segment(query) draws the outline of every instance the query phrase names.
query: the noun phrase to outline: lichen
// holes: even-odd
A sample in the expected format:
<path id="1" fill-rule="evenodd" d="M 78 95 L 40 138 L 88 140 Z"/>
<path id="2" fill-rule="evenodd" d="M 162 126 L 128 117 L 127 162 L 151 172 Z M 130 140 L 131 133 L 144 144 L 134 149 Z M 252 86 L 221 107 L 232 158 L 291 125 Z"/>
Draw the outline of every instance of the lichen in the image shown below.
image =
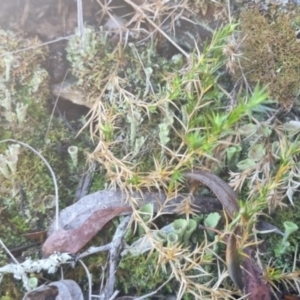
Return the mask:
<path id="1" fill-rule="evenodd" d="M 180 69 L 184 62 L 181 55 L 177 55 L 174 60 L 168 61 L 157 52 L 156 45 L 151 39 L 143 42 L 139 40 L 144 36 L 131 37 L 126 45 L 120 45 L 116 47 L 114 40 L 104 32 L 96 33 L 92 28 L 85 28 L 86 34 L 83 46 L 77 37 L 71 39 L 67 51 L 69 60 L 72 66 L 72 73 L 77 79 L 77 85 L 84 92 L 86 101 L 93 104 L 101 102 L 101 105 L 93 109 L 95 118 L 100 130 L 96 133 L 107 142 L 113 142 L 114 146 L 110 148 L 114 156 L 120 159 L 126 156 L 135 161 L 151 148 L 157 148 L 157 142 L 162 141 L 168 137 L 163 137 L 162 129 L 163 125 L 166 131 L 163 135 L 168 135 L 168 129 L 173 122 L 169 123 L 171 112 L 166 115 L 162 124 L 157 124 L 161 117 L 157 109 L 162 99 L 162 93 L 165 88 L 167 72 L 173 69 Z M 117 141 L 123 141 L 123 147 Z"/>
<path id="2" fill-rule="evenodd" d="M 50 116 L 51 112 L 48 106 L 48 102 L 50 94 L 48 72 L 43 68 L 43 64 L 48 55 L 47 48 L 39 46 L 40 42 L 38 38 L 26 38 L 21 34 L 0 30 L 0 119 L 1 123 L 0 130 L 0 140 L 13 139 L 25 142 L 39 151 L 52 166 L 61 185 L 60 194 L 60 204 L 63 208 L 73 198 L 79 179 L 80 174 L 85 166 L 85 158 L 84 151 L 86 147 L 83 136 L 78 141 L 68 129 L 62 121 Z M 0 237 L 3 243 L 10 249 L 32 243 L 23 234 L 35 231 L 46 230 L 54 215 L 54 191 L 53 182 L 42 161 L 30 151 L 20 147 L 15 170 L 8 169 L 10 173 L 6 177 L 0 172 Z M 1 286 L 1 296 L 3 296 L 2 291 L 9 291 L 13 299 L 22 298 L 19 294 L 20 287 L 16 287 L 11 277 L 6 277 Z M 74 167 L 66 149 L 71 145 L 76 145 L 80 149 L 78 167 Z M 1 143 L 0 148 L 1 158 L 6 157 L 13 144 L 9 143 Z M 7 262 L 7 257 L 1 249 L 0 260 L 1 267 Z"/>
<path id="3" fill-rule="evenodd" d="M 2 129 L 8 129 L 22 127 L 24 135 L 25 129 L 30 127 L 22 126 L 26 118 L 27 109 L 30 111 L 38 106 L 45 106 L 47 98 L 49 95 L 49 76 L 47 72 L 41 65 L 47 54 L 47 48 L 37 46 L 40 42 L 37 38 L 33 39 L 26 39 L 20 34 L 16 34 L 10 31 L 5 31 L 0 29 L 0 56 L 4 58 L 0 60 L 0 72 L 1 76 L 0 91 L 0 114 Z M 32 51 L 21 51 L 30 47 L 35 49 Z M 26 111 L 21 114 L 21 107 L 26 107 Z"/>

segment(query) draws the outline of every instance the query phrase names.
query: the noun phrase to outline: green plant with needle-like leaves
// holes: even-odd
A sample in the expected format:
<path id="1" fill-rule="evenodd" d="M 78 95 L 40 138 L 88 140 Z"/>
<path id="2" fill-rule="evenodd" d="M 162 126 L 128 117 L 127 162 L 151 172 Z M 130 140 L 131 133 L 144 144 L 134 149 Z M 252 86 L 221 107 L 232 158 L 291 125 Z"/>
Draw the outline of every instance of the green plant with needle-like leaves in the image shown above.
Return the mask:
<path id="1" fill-rule="evenodd" d="M 119 187 L 129 195 L 133 191 L 155 190 L 165 194 L 168 199 L 180 193 L 189 192 L 177 208 L 178 213 L 183 215 L 173 223 L 173 232 L 159 231 L 158 224 L 166 221 L 160 210 L 156 216 L 152 207 L 137 209 L 139 199 L 127 198 L 133 209 L 133 222 L 138 225 L 140 235 L 146 239 L 136 246 L 144 249 L 150 255 L 128 256 L 123 257 L 119 271 L 122 289 L 131 293 L 135 284 L 140 285 L 136 292 L 144 292 L 156 288 L 160 281 L 170 278 L 180 283 L 177 298 L 233 298 L 240 293 L 228 284 L 226 268 L 220 258 L 218 235 L 213 242 L 206 231 L 196 231 L 196 222 L 189 217 L 198 213 L 196 208 L 191 205 L 193 193 L 187 190 L 182 174 L 184 170 L 202 168 L 223 176 L 229 169 L 229 175 L 226 179 L 241 197 L 240 210 L 230 224 L 225 226 L 225 230 L 232 231 L 237 225 L 244 228 L 240 250 L 247 242 L 252 243 L 252 230 L 259 214 L 286 205 L 284 198 L 288 198 L 291 204 L 296 203 L 294 194 L 299 186 L 299 144 L 296 138 L 300 127 L 297 122 L 284 122 L 280 125 L 272 118 L 264 117 L 273 112 L 265 89 L 257 85 L 250 93 L 250 89 L 237 91 L 235 84 L 232 92 L 225 70 L 230 64 L 227 45 L 237 36 L 236 25 L 229 24 L 215 31 L 211 39 L 200 50 L 196 47 L 188 54 L 175 44 L 180 53 L 167 60 L 157 49 L 157 40 L 154 33 L 147 33 L 147 22 L 153 26 L 153 21 L 163 22 L 165 16 L 173 22 L 173 12 L 187 12 L 185 1 L 178 3 L 174 11 L 163 2 L 160 6 L 146 1 L 138 8 L 139 16 L 130 21 L 138 26 L 124 39 L 116 40 L 103 31 L 86 27 L 84 43 L 77 35 L 70 39 L 67 51 L 75 82 L 75 88 L 83 91 L 83 99 L 91 109 L 86 126 L 90 125 L 90 134 L 96 146 L 89 158 L 100 163 L 106 177 L 105 186 Z M 1 67 L 4 81 L 0 85 L 2 117 L 16 125 L 17 133 L 21 124 L 36 111 L 31 98 L 46 81 L 48 75 L 39 68 L 37 63 L 33 73 L 28 73 L 25 64 L 25 75 L 14 69 L 14 60 L 19 56 L 5 55 Z M 15 176 L 21 179 L 37 170 L 32 185 L 37 190 L 29 194 L 30 202 L 28 206 L 35 207 L 33 195 L 40 194 L 39 188 L 47 183 L 48 179 L 39 175 L 43 167 L 23 153 Z M 50 153 L 46 146 L 65 138 L 68 134 L 59 129 L 57 136 L 50 131 L 47 140 L 38 143 L 38 148 L 49 155 L 50 161 L 58 164 L 56 154 Z M 10 84 L 17 73 L 28 78 L 28 86 L 19 95 Z M 204 218 L 206 227 L 221 226 L 220 215 L 216 213 Z M 0 156 L 1 180 L 7 184 L 9 177 L 6 166 Z M 15 207 L 10 198 L 2 200 L 9 213 Z M 19 218 L 13 218 L 13 223 L 19 229 L 28 225 Z M 93 189 L 104 185 L 104 180 L 97 178 Z M 282 280 L 283 276 L 274 271 L 273 280 Z M 12 157 L 8 162 L 11 170 L 15 161 Z M 25 102 L 14 102 L 16 95 Z M 293 243 L 284 254 L 290 254 Z M 143 30 L 135 31 L 143 22 Z M 286 238 L 280 246 L 288 246 Z M 280 65 L 276 70 L 280 74 L 283 70 Z M 78 165 L 82 164 L 82 157 L 78 157 Z M 134 275 L 128 280 L 128 270 Z M 44 52 L 40 51 L 38 57 L 42 57 Z M 101 18 L 106 14 L 103 10 Z"/>
<path id="2" fill-rule="evenodd" d="M 227 141 L 241 122 L 251 122 L 256 109 L 264 111 L 263 103 L 267 100 L 266 90 L 257 86 L 252 94 L 240 93 L 235 104 L 230 110 L 223 110 L 229 99 L 222 86 L 222 71 L 228 59 L 222 53 L 229 37 L 233 34 L 236 26 L 228 25 L 216 31 L 211 41 L 207 43 L 201 53 L 196 51 L 177 63 L 171 59 L 171 65 L 161 59 L 161 65 L 156 65 L 157 54 L 152 43 L 142 47 L 124 47 L 112 52 L 106 57 L 98 64 L 93 60 L 93 68 L 85 80 L 86 73 L 78 69 L 73 72 L 79 77 L 78 84 L 84 89 L 97 78 L 96 88 L 102 89 L 93 92 L 89 89 L 89 101 L 100 104 L 93 106 L 89 123 L 97 126 L 97 132 L 93 136 L 94 140 L 98 138 L 98 143 L 92 157 L 101 163 L 106 172 L 106 176 L 111 186 L 118 186 L 122 189 L 155 189 L 164 191 L 169 197 L 177 194 L 183 187 L 182 170 L 198 165 L 212 170 L 225 162 Z M 214 291 L 203 292 L 203 285 L 208 284 L 209 276 L 202 264 L 210 266 L 215 257 L 212 253 L 206 261 L 204 256 L 215 246 L 209 246 L 205 236 L 203 243 L 196 249 L 186 250 L 183 244 L 188 244 L 182 233 L 180 237 L 166 233 L 167 246 L 151 237 L 150 223 L 146 223 L 134 207 L 134 219 L 141 223 L 146 235 L 152 243 L 158 254 L 158 266 L 170 271 L 172 276 L 182 283 L 178 295 L 183 295 L 186 291 L 204 296 Z M 196 213 L 187 205 L 181 209 L 183 214 Z M 122 73 L 119 72 L 118 58 L 123 58 Z M 145 80 L 144 89 L 139 86 L 139 79 Z M 198 280 L 193 280 L 188 277 L 192 273 Z M 128 198 L 133 204 L 139 200 Z M 95 34 L 93 37 L 103 43 Z M 194 261 L 199 261 L 195 266 Z M 195 226 L 191 226 L 191 231 Z"/>

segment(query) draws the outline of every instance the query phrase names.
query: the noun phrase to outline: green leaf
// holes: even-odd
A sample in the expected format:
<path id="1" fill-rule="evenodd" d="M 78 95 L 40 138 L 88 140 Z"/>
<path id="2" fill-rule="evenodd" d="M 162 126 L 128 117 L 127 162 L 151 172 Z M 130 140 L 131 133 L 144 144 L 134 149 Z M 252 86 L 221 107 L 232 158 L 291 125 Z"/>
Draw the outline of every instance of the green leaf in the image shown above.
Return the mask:
<path id="1" fill-rule="evenodd" d="M 241 152 L 242 148 L 241 146 L 233 146 L 226 149 L 226 154 L 228 163 L 231 163 L 236 156 L 237 158 L 237 155 Z"/>
<path id="2" fill-rule="evenodd" d="M 173 226 L 174 231 L 177 235 L 178 237 L 178 241 L 182 242 L 182 237 L 184 236 L 186 229 L 188 225 L 187 221 L 184 219 L 176 219 L 172 224 L 172 228 Z"/>
<path id="3" fill-rule="evenodd" d="M 33 289 L 35 289 L 38 285 L 38 279 L 35 277 L 31 277 L 28 282 L 28 285 Z"/>
<path id="4" fill-rule="evenodd" d="M 248 153 L 248 158 L 253 161 L 256 162 L 261 160 L 265 157 L 266 151 L 266 149 L 264 145 L 260 144 L 255 144 L 257 145 L 252 146 Z"/>
<path id="5" fill-rule="evenodd" d="M 175 244 L 179 242 L 179 238 L 177 234 L 175 232 L 171 232 L 167 234 L 167 246 L 170 247 L 174 246 Z"/>
<path id="6" fill-rule="evenodd" d="M 243 160 L 238 163 L 237 166 L 240 170 L 246 170 L 246 169 L 254 167 L 256 165 L 255 161 L 252 161 L 254 160 L 248 158 L 248 159 Z"/>
<path id="7" fill-rule="evenodd" d="M 205 219 L 204 221 L 204 225 L 208 227 L 215 228 L 218 224 L 221 217 L 219 213 L 215 212 L 214 213 L 210 213 Z"/>
<path id="8" fill-rule="evenodd" d="M 239 133 L 243 135 L 248 137 L 249 136 L 253 134 L 257 131 L 257 125 L 249 123 L 250 124 L 245 124 L 243 125 L 238 129 Z"/>

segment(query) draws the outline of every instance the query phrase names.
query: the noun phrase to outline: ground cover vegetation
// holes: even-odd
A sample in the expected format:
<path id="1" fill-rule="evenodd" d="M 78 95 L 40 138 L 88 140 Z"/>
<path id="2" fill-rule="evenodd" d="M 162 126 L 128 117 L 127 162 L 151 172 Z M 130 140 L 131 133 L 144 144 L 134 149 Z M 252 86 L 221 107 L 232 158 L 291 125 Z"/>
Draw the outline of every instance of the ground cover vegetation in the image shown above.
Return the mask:
<path id="1" fill-rule="evenodd" d="M 113 25 L 97 28 L 86 25 L 81 33 L 79 29 L 68 41 L 66 58 L 71 66 L 69 74 L 73 93 L 69 101 L 88 107 L 89 112 L 80 122 L 82 128 L 77 136 L 67 128 L 62 120 L 51 114 L 47 102 L 51 91 L 49 74 L 43 66 L 48 54 L 47 46 L 39 47 L 40 41 L 6 30 L 0 30 L 0 96 L 1 140 L 13 139 L 25 142 L 40 152 L 54 169 L 60 189 L 60 207 L 64 208 L 72 203 L 77 184 L 87 165 L 98 164 L 91 190 L 120 189 L 127 195 L 126 200 L 132 208 L 132 217 L 125 236 L 126 246 L 119 258 L 116 270 L 116 289 L 127 295 L 141 296 L 159 289 L 157 293 L 163 295 L 171 294 L 177 299 L 236 299 L 246 297 L 236 278 L 238 269 L 229 262 L 242 260 L 250 244 L 256 251 L 255 263 L 260 267 L 262 280 L 271 286 L 272 294 L 282 298 L 284 293 L 299 294 L 299 261 L 297 228 L 298 220 L 299 155 L 300 147 L 298 136 L 300 130 L 299 113 L 299 33 L 300 27 L 299 6 L 284 7 L 269 5 L 267 11 L 255 6 L 240 11 L 233 19 L 228 4 L 205 1 L 182 1 L 172 5 L 161 1 L 145 2 L 139 6 L 129 0 L 124 3 L 133 9 L 128 17 L 121 20 L 114 15 L 114 7 L 105 1 L 98 1 L 100 18 L 108 18 Z M 8 143 L 0 143 L 0 170 L 0 236 L 2 243 L 11 249 L 29 241 L 24 233 L 48 228 L 54 217 L 54 201 L 52 180 L 40 158 L 27 149 Z M 211 193 L 208 189 L 185 179 L 184 173 L 190 169 L 208 171 L 219 176 L 238 194 L 239 210 L 232 217 L 221 211 L 209 214 L 200 213 L 191 203 L 194 195 L 205 195 Z M 153 206 L 141 206 L 133 192 L 159 191 L 171 199 L 179 194 L 186 195 L 174 215 L 165 215 L 161 209 L 154 213 Z M 205 24 L 210 37 L 203 42 L 196 34 L 189 40 L 180 38 L 178 23 L 187 21 L 193 29 L 198 18 L 191 12 L 224 22 L 214 30 Z M 103 252 L 86 258 L 85 263 L 92 277 L 93 290 L 98 288 L 102 280 L 107 280 L 104 269 L 108 259 Z M 1 299 L 21 299 L 24 291 L 20 282 L 5 273 L 0 286 Z M 86 246 L 107 244 L 111 241 L 115 231 L 124 217 L 117 217 L 103 228 Z M 63 267 L 65 277 L 76 281 L 84 292 L 89 288 L 86 273 L 80 264 L 73 268 Z M 255 225 L 262 217 L 284 232 L 282 236 L 274 234 L 262 235 Z M 46 278 L 54 281 L 58 278 L 45 272 L 31 274 L 41 284 Z M 10 262 L 3 247 L 0 251 L 1 267 Z M 71 145 L 80 151 L 75 160 L 67 153 Z M 23 258 L 29 255 L 38 260 L 40 254 L 35 247 L 33 253 L 23 252 Z M 38 241 L 44 238 L 45 233 L 38 235 Z M 225 249 L 228 243 L 231 247 L 231 252 Z M 163 25 L 168 27 L 168 32 L 161 29 Z M 29 46 L 32 50 L 18 51 Z M 233 232 L 237 237 L 233 244 Z"/>

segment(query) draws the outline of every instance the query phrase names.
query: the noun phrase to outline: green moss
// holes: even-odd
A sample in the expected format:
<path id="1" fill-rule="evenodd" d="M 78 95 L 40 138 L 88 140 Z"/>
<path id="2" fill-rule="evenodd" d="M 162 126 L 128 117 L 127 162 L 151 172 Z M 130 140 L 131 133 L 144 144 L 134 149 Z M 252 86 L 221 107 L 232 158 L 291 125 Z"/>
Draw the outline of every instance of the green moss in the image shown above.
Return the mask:
<path id="1" fill-rule="evenodd" d="M 153 291 L 165 281 L 169 278 L 170 274 L 164 273 L 162 271 L 157 265 L 158 253 L 154 251 L 154 253 L 147 257 L 143 255 L 135 256 L 127 255 L 123 257 L 119 264 L 119 267 L 117 271 L 117 289 L 121 289 L 125 294 L 135 294 L 142 295 Z M 171 292 L 173 288 L 172 288 L 171 284 L 167 284 L 162 293 L 167 292 Z"/>
<path id="2" fill-rule="evenodd" d="M 288 110 L 294 102 L 299 102 L 299 87 L 300 51 L 299 42 L 296 38 L 296 32 L 300 24 L 300 7 L 295 7 L 286 12 L 279 12 L 276 8 L 271 6 L 268 13 L 263 14 L 256 9 L 248 9 L 241 13 L 241 28 L 242 32 L 241 37 L 243 40 L 241 49 L 243 56 L 241 60 L 241 64 L 242 70 L 246 76 L 248 82 L 254 85 L 258 82 L 264 85 L 268 85 L 268 90 L 270 91 L 270 95 L 280 103 Z M 238 79 L 241 75 L 239 66 L 236 66 L 236 73 L 235 78 Z"/>
<path id="3" fill-rule="evenodd" d="M 22 285 L 20 281 L 16 281 L 11 274 L 7 274 L 3 279 L 1 283 L 1 291 L 0 298 L 1 300 L 5 300 L 22 299 L 23 295 L 22 290 Z M 3 295 L 2 293 L 3 290 Z"/>
<path id="4" fill-rule="evenodd" d="M 279 255 L 279 251 L 278 251 L 281 247 L 282 236 L 276 234 L 272 234 L 268 236 L 267 245 L 267 251 L 264 259 L 267 262 L 272 262 L 271 264 L 272 268 L 279 270 L 283 270 L 288 273 L 293 270 L 294 256 L 297 249 L 300 242 L 300 235 L 296 232 L 289 237 L 290 246 L 286 250 L 284 255 Z M 277 226 L 280 230 L 284 231 L 283 223 L 286 221 L 290 221 L 296 224 L 300 224 L 300 205 L 297 201 L 292 209 L 285 209 L 277 210 L 274 215 L 271 223 Z"/>

